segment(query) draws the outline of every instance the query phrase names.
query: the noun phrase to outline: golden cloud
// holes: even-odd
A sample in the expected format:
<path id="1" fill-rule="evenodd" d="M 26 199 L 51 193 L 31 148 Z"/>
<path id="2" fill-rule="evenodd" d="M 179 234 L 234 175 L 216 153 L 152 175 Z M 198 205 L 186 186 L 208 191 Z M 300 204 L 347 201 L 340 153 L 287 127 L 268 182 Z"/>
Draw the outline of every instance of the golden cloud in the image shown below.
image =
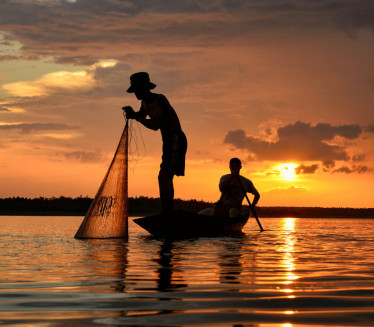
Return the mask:
<path id="1" fill-rule="evenodd" d="M 101 68 L 111 68 L 116 66 L 118 62 L 118 60 L 110 59 L 106 60 L 101 60 L 93 65 L 91 66 L 94 68 L 100 67 Z"/>
<path id="2" fill-rule="evenodd" d="M 75 138 L 81 135 L 82 134 L 76 133 L 65 133 L 61 134 L 55 133 L 45 133 L 38 136 L 45 137 L 55 139 L 63 140 L 67 140 Z"/>
<path id="3" fill-rule="evenodd" d="M 92 73 L 85 71 L 70 72 L 66 71 L 59 71 L 46 74 L 36 81 L 24 81 L 5 84 L 1 87 L 11 95 L 22 97 L 31 97 L 44 96 L 57 91 L 66 90 L 83 91 L 88 90 L 95 86 L 95 81 Z"/>

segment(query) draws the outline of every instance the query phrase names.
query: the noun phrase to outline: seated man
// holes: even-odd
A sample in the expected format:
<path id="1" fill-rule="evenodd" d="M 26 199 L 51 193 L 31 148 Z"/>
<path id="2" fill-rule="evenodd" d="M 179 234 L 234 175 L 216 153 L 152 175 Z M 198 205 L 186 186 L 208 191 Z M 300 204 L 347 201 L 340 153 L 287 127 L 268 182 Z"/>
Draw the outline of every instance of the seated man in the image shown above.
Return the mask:
<path id="1" fill-rule="evenodd" d="M 247 192 L 252 193 L 254 197 L 252 205 L 254 207 L 257 203 L 259 201 L 260 195 L 250 180 L 240 175 L 240 169 L 242 168 L 240 159 L 236 158 L 232 158 L 229 165 L 231 173 L 222 176 L 219 183 L 219 188 L 221 192 L 221 196 L 218 202 L 211 207 L 201 211 L 199 213 L 204 215 L 223 216 L 236 217 L 240 216 L 242 202 Z"/>

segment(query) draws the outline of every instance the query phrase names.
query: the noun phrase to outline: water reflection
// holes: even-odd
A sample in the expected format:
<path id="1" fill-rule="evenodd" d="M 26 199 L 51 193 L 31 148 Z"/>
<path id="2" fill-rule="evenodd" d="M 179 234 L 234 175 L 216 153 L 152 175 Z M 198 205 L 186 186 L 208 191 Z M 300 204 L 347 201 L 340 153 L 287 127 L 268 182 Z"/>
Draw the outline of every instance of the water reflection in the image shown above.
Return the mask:
<path id="1" fill-rule="evenodd" d="M 296 239 L 295 234 L 295 228 L 296 218 L 283 218 L 284 242 L 281 250 L 283 253 L 283 257 L 281 263 L 283 267 L 284 271 L 284 279 L 283 284 L 287 286 L 281 291 L 290 294 L 286 297 L 291 298 L 296 298 L 292 293 L 295 291 L 294 286 L 295 281 L 300 277 L 295 274 L 295 259 L 294 255 Z M 292 315 L 296 313 L 295 311 L 291 310 L 285 310 L 283 313 L 286 315 Z"/>
<path id="2" fill-rule="evenodd" d="M 253 248 L 253 245 L 256 241 L 258 234 L 252 237 L 244 236 L 232 238 L 228 238 L 225 242 L 220 242 L 219 253 L 219 260 L 218 265 L 220 269 L 219 280 L 221 284 L 229 284 L 232 286 L 237 285 L 237 287 L 232 287 L 229 291 L 240 291 L 241 289 L 240 285 L 245 281 L 247 283 L 255 283 L 255 276 L 254 272 L 256 268 L 256 252 Z"/>
<path id="3" fill-rule="evenodd" d="M 157 272 L 158 277 L 157 282 L 157 290 L 163 292 L 170 292 L 176 289 L 185 288 L 189 285 L 183 283 L 183 278 L 177 278 L 175 275 L 181 275 L 184 273 L 180 268 L 181 259 L 178 253 L 178 249 L 175 245 L 175 242 L 166 240 L 166 241 L 161 242 L 159 251 L 158 252 L 158 258 L 155 260 L 159 265 Z M 173 274 L 175 279 L 173 281 Z"/>
<path id="4" fill-rule="evenodd" d="M 239 279 L 243 269 L 242 268 L 241 257 L 242 259 L 242 248 L 243 244 L 240 242 L 232 244 L 228 243 L 224 243 L 220 250 L 219 257 L 220 276 L 219 277 L 220 282 L 224 284 L 230 284 L 234 285 L 236 284 L 240 284 L 240 279 Z M 237 290 L 237 288 L 234 289 Z"/>
<path id="5" fill-rule="evenodd" d="M 156 289 L 160 292 L 166 292 L 187 291 L 188 287 L 208 288 L 218 282 L 226 285 L 230 287 L 227 291 L 242 291 L 243 285 L 256 282 L 256 277 L 257 265 L 256 261 L 258 241 L 257 238 L 259 234 L 251 236 L 232 237 L 204 240 L 168 241 L 158 242 L 159 249 L 157 253 L 157 257 L 153 260 L 158 266 L 155 271 L 156 275 Z M 198 266 L 191 266 L 191 260 L 201 262 Z"/>
<path id="6" fill-rule="evenodd" d="M 374 280 L 373 276 L 374 258 L 373 243 L 374 227 L 372 220 L 302 219 L 268 219 L 269 230 L 255 238 L 251 229 L 244 238 L 232 238 L 224 237 L 167 243 L 152 239 L 145 240 L 144 231 L 133 226 L 128 243 L 121 240 L 75 240 L 72 236 L 81 223 L 77 218 L 61 217 L 47 218 L 43 217 L 7 218 L 1 217 L 0 268 L 0 314 L 2 324 L 15 324 L 15 318 L 21 325 L 78 326 L 88 325 L 107 326 L 176 326 L 249 326 L 253 324 L 272 327 L 313 326 L 317 324 L 328 326 L 371 326 L 373 321 Z"/>
<path id="7" fill-rule="evenodd" d="M 126 240 L 120 239 L 88 239 L 83 241 L 85 244 L 86 249 L 84 262 L 85 261 L 96 281 L 92 281 L 94 285 L 102 285 L 107 286 L 109 283 L 109 287 L 103 290 L 105 292 L 124 292 L 126 288 L 126 275 L 128 264 L 128 244 Z"/>

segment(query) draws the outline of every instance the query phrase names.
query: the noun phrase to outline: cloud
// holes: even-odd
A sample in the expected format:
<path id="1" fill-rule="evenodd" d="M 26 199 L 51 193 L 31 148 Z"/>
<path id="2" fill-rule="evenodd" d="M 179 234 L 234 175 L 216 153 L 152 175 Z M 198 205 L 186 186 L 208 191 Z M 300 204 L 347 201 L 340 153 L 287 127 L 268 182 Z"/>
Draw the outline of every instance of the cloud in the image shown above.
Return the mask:
<path id="1" fill-rule="evenodd" d="M 291 161 L 295 160 L 302 161 L 311 161 L 332 162 L 336 160 L 349 160 L 349 156 L 344 145 L 338 145 L 330 143 L 338 136 L 347 140 L 352 140 L 357 138 L 362 132 L 361 127 L 357 125 L 350 125 L 334 126 L 324 123 L 320 123 L 314 126 L 313 125 L 299 121 L 295 123 L 286 125 L 277 129 L 278 140 L 273 142 L 263 140 L 263 139 L 251 136 L 247 136 L 244 130 L 239 130 L 229 131 L 224 139 L 224 143 L 231 145 L 235 148 L 242 149 L 254 154 L 258 160 L 283 161 Z"/>
<path id="2" fill-rule="evenodd" d="M 301 193 L 309 190 L 308 189 L 307 187 L 301 187 L 294 185 L 290 185 L 292 186 L 284 187 L 278 187 L 263 191 L 262 193 L 282 193 L 282 195 L 290 194 Z"/>
<path id="3" fill-rule="evenodd" d="M 64 71 L 58 71 L 56 72 L 46 74 L 36 81 L 26 82 L 18 82 L 3 84 L 2 88 L 12 95 L 20 97 L 27 97 L 44 96 L 56 92 L 56 91 L 67 90 L 71 92 L 82 91 L 90 89 L 96 84 L 92 73 L 85 71 L 72 72 Z"/>
<path id="4" fill-rule="evenodd" d="M 365 131 L 370 133 L 374 133 L 374 125 L 371 124 L 369 125 L 365 128 Z"/>
<path id="5" fill-rule="evenodd" d="M 0 124 L 0 131 L 4 131 L 19 130 L 22 132 L 20 133 L 28 134 L 33 132 L 48 131 L 53 131 L 70 130 L 77 129 L 78 127 L 60 123 L 15 123 L 13 124 Z"/>
<path id="6" fill-rule="evenodd" d="M 0 106 L 0 112 L 10 112 L 10 110 L 8 108 Z"/>
<path id="7" fill-rule="evenodd" d="M 94 163 L 101 162 L 106 159 L 106 156 L 100 151 L 71 151 L 73 152 L 68 152 L 63 154 L 64 157 L 70 160 L 73 160 L 78 161 L 84 163 Z"/>
<path id="8" fill-rule="evenodd" d="M 319 165 L 317 164 L 313 164 L 308 166 L 308 165 L 301 164 L 295 168 L 295 172 L 297 175 L 304 174 L 314 174 L 319 167 Z"/>
<path id="9" fill-rule="evenodd" d="M 374 4 L 364 0 L 358 0 L 353 3 L 342 1 L 321 1 L 312 2 L 295 0 L 277 1 L 238 1 L 216 0 L 198 1 L 142 0 L 120 1 L 112 0 L 46 1 L 24 0 L 20 1 L 2 0 L 0 4 L 0 29 L 9 33 L 4 41 L 10 43 L 18 40 L 23 46 L 21 50 L 24 56 L 52 56 L 61 62 L 80 63 L 92 63 L 108 55 L 108 48 L 113 56 L 121 56 L 124 52 L 129 53 L 144 52 L 141 45 L 147 42 L 148 46 L 160 49 L 171 46 L 186 48 L 186 45 L 200 48 L 218 45 L 240 39 L 243 43 L 254 42 L 264 42 L 265 36 L 280 32 L 288 36 L 290 32 L 303 31 L 299 35 L 307 35 L 311 33 L 321 33 L 321 28 L 345 30 L 350 36 L 356 30 L 364 28 L 373 29 L 374 25 L 372 18 L 374 9 Z"/>
<path id="10" fill-rule="evenodd" d="M 366 159 L 366 155 L 364 154 L 356 154 L 352 156 L 352 161 L 357 162 L 364 161 Z"/>
<path id="11" fill-rule="evenodd" d="M 360 174 L 369 172 L 372 170 L 368 167 L 363 165 L 357 165 L 359 166 L 353 165 L 352 167 L 344 166 L 341 167 L 333 170 L 330 172 L 335 173 L 344 173 L 349 174 L 354 173 L 358 173 Z"/>

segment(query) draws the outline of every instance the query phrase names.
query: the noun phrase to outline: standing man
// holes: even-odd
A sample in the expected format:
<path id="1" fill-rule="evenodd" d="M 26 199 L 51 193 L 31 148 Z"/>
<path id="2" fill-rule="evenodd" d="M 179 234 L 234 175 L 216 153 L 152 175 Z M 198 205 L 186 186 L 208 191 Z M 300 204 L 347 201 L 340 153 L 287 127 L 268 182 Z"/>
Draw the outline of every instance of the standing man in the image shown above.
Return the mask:
<path id="1" fill-rule="evenodd" d="M 238 217 L 241 213 L 241 205 L 246 193 L 252 193 L 254 197 L 252 205 L 254 208 L 260 198 L 260 194 L 259 193 L 250 180 L 240 175 L 240 170 L 242 167 L 240 159 L 236 158 L 232 158 L 229 163 L 230 173 L 222 176 L 219 183 L 219 188 L 221 192 L 221 196 L 218 202 L 217 202 L 211 207 L 203 210 L 199 212 L 200 214 L 214 216 L 219 216 Z"/>
<path id="2" fill-rule="evenodd" d="M 158 177 L 160 197 L 161 201 L 161 210 L 163 214 L 170 215 L 173 210 L 174 189 L 173 184 L 173 175 L 184 176 L 185 164 L 185 157 L 187 149 L 187 139 L 181 128 L 180 122 L 176 113 L 165 96 L 161 94 L 152 93 L 151 90 L 157 86 L 150 81 L 148 73 L 144 72 L 139 72 L 130 76 L 130 86 L 127 90 L 128 93 L 134 93 L 137 99 L 141 101 L 140 110 L 136 112 L 129 106 L 122 108 L 125 110 L 127 119 L 135 119 L 146 127 L 155 131 L 160 129 L 163 143 L 162 150 L 162 160 Z"/>

